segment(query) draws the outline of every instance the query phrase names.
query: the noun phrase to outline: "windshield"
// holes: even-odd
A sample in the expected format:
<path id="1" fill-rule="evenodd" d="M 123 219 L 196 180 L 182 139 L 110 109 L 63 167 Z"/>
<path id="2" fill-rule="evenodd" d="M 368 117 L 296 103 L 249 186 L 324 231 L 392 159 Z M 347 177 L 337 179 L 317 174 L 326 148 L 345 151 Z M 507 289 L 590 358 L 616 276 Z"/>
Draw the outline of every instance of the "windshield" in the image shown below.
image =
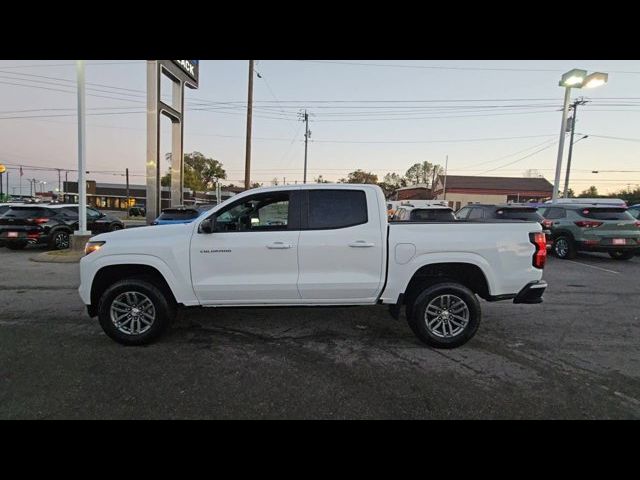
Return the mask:
<path id="1" fill-rule="evenodd" d="M 454 221 L 456 218 L 452 210 L 443 208 L 444 209 L 416 209 L 411 212 L 411 220 L 416 221 Z"/>
<path id="2" fill-rule="evenodd" d="M 586 208 L 578 210 L 578 214 L 583 217 L 592 219 L 601 220 L 633 220 L 633 217 L 629 214 L 625 208 L 617 208 L 610 207 L 606 208 Z"/>
<path id="3" fill-rule="evenodd" d="M 544 219 L 538 212 L 535 208 L 503 208 L 496 210 L 496 217 L 498 218 L 511 219 L 540 222 Z"/>

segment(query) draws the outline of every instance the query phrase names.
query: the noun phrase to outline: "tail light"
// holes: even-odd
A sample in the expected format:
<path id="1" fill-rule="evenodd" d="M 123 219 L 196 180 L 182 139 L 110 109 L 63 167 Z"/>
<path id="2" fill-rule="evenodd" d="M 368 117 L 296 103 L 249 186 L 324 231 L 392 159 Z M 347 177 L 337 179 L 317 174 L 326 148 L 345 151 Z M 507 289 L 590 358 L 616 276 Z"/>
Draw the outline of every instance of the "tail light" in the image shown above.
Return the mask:
<path id="1" fill-rule="evenodd" d="M 635 224 L 636 227 L 640 228 L 640 221 L 636 221 Z"/>
<path id="2" fill-rule="evenodd" d="M 582 228 L 596 228 L 602 225 L 603 223 L 604 222 L 592 221 L 577 221 L 573 223 Z"/>
<path id="3" fill-rule="evenodd" d="M 50 218 L 46 218 L 40 217 L 38 218 L 31 218 L 27 220 L 29 221 L 36 224 L 43 224 L 48 222 Z"/>
<path id="4" fill-rule="evenodd" d="M 546 229 L 550 229 L 552 226 L 553 222 L 550 220 L 543 220 L 542 223 L 543 228 Z"/>
<path id="5" fill-rule="evenodd" d="M 529 234 L 531 243 L 533 243 L 536 249 L 534 253 L 532 261 L 532 265 L 536 268 L 543 269 L 545 265 L 547 256 L 546 241 L 546 235 L 542 232 L 533 232 Z"/>

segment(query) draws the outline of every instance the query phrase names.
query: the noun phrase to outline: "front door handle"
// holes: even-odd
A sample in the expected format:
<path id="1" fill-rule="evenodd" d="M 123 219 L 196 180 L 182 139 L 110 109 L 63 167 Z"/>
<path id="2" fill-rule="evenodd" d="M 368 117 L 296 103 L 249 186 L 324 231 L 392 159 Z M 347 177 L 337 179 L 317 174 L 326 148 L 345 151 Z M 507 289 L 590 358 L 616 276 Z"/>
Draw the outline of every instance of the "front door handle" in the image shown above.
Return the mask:
<path id="1" fill-rule="evenodd" d="M 356 241 L 349 244 L 350 247 L 361 248 L 366 248 L 373 247 L 376 245 L 373 243 L 367 242 L 363 240 L 358 240 L 360 241 Z"/>
<path id="2" fill-rule="evenodd" d="M 267 248 L 272 249 L 287 249 L 292 248 L 292 244 L 288 243 L 280 242 L 274 242 L 272 243 L 267 245 Z"/>

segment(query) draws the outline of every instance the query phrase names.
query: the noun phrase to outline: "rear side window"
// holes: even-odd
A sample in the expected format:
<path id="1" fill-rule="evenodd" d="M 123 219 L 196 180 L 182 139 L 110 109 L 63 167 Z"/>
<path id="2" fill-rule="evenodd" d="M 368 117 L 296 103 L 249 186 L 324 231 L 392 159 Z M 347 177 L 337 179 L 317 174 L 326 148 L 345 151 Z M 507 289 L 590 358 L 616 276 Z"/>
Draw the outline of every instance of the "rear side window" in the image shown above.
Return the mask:
<path id="1" fill-rule="evenodd" d="M 543 218 L 535 209 L 527 208 L 505 208 L 503 209 L 497 209 L 495 213 L 497 219 L 498 218 L 521 220 L 528 221 L 541 222 Z"/>
<path id="2" fill-rule="evenodd" d="M 544 218 L 551 219 L 555 219 L 564 218 L 566 217 L 566 213 L 564 209 L 560 208 L 548 208 L 544 214 L 543 213 Z"/>
<path id="3" fill-rule="evenodd" d="M 51 212 L 49 209 L 43 208 L 15 207 L 11 207 L 5 214 L 6 217 L 17 218 L 27 218 L 46 217 L 53 216 L 55 212 Z"/>
<path id="4" fill-rule="evenodd" d="M 411 220 L 416 221 L 435 221 L 446 222 L 455 220 L 455 216 L 452 210 L 446 209 L 416 209 L 411 212 Z"/>
<path id="5" fill-rule="evenodd" d="M 311 229 L 330 229 L 350 227 L 368 222 L 366 196 L 364 191 L 360 190 L 337 190 L 309 190 L 308 221 L 308 227 Z"/>
<path id="6" fill-rule="evenodd" d="M 587 218 L 599 220 L 633 220 L 633 217 L 623 208 L 610 208 L 587 208 L 581 209 L 577 211 L 580 216 Z"/>
<path id="7" fill-rule="evenodd" d="M 159 220 L 186 220 L 195 218 L 198 216 L 198 212 L 194 210 L 169 209 L 162 212 L 158 219 Z"/>

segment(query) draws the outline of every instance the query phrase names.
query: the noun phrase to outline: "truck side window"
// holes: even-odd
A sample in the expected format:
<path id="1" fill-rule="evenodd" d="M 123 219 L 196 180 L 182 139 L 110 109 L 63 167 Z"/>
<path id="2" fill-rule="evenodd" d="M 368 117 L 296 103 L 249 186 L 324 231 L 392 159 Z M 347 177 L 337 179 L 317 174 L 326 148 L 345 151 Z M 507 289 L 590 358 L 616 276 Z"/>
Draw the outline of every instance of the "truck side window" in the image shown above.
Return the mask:
<path id="1" fill-rule="evenodd" d="M 308 229 L 332 229 L 348 227 L 366 223 L 368 221 L 366 196 L 364 191 L 360 190 L 345 190 L 341 189 L 329 190 L 324 189 L 320 190 L 309 190 L 308 221 Z"/>
<path id="2" fill-rule="evenodd" d="M 289 205 L 289 193 L 274 192 L 270 193 L 261 194 L 250 197 L 237 204 L 233 205 L 217 214 L 216 221 L 218 231 L 279 231 L 288 229 Z"/>

